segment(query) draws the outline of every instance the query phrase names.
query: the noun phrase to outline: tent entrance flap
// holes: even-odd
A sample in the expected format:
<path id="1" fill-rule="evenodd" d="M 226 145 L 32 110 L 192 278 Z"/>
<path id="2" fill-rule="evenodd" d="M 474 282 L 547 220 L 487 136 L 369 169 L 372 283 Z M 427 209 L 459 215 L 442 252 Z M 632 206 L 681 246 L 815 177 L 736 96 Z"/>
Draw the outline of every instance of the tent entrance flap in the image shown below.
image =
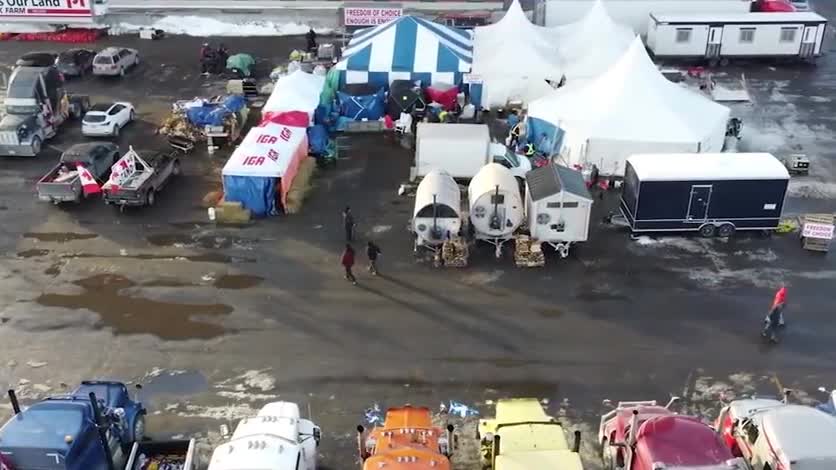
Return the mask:
<path id="1" fill-rule="evenodd" d="M 224 193 L 224 200 L 231 202 L 240 202 L 244 208 L 249 209 L 254 217 L 262 217 L 278 214 L 278 209 L 276 205 L 276 194 L 277 178 L 271 177 L 237 176 L 231 176 L 227 175 L 223 177 Z"/>

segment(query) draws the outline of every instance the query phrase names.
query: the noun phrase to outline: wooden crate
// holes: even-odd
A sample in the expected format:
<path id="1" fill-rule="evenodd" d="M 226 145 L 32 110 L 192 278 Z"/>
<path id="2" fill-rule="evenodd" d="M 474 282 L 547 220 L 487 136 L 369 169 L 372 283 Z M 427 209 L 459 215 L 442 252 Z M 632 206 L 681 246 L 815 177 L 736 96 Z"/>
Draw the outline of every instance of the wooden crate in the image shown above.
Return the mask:
<path id="1" fill-rule="evenodd" d="M 803 236 L 804 228 L 805 224 L 812 223 L 834 226 L 834 214 L 806 214 L 801 216 L 799 222 L 801 239 L 803 248 L 811 251 L 828 252 L 831 244 L 831 239 L 826 238 L 810 237 Z"/>

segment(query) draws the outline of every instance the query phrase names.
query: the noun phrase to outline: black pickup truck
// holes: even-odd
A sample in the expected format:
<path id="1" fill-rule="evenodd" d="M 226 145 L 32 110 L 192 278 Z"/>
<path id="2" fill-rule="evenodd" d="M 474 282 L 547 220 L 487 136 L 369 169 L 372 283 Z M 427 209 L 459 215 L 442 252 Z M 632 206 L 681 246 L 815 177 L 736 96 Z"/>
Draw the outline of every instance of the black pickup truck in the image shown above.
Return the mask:
<path id="1" fill-rule="evenodd" d="M 156 195 L 174 176 L 178 176 L 181 172 L 180 163 L 177 152 L 165 153 L 150 151 L 136 151 L 131 148 L 112 168 L 111 179 L 102 187 L 105 203 L 115 205 L 122 211 L 127 206 L 154 206 Z"/>

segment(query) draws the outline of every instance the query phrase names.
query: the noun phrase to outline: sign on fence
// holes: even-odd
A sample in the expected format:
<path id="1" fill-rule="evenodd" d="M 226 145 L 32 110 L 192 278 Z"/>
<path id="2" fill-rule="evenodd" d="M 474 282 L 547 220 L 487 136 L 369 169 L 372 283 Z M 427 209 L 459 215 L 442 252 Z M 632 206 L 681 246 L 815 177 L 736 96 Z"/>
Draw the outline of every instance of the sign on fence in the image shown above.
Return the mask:
<path id="1" fill-rule="evenodd" d="M 804 224 L 802 232 L 803 237 L 831 240 L 834 235 L 834 226 L 829 224 L 813 223 L 808 222 Z"/>
<path id="2" fill-rule="evenodd" d="M 344 26 L 350 27 L 355 26 L 374 26 L 386 23 L 391 20 L 399 18 L 403 15 L 403 9 L 392 7 L 372 7 L 368 8 L 362 7 L 344 7 Z"/>

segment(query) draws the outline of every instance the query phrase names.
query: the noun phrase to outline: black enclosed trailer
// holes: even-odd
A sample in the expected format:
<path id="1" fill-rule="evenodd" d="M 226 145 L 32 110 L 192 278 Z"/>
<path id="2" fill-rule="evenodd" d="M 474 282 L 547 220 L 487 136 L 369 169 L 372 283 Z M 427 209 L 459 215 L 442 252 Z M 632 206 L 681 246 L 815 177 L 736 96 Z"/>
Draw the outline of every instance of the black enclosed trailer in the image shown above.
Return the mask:
<path id="1" fill-rule="evenodd" d="M 789 175 L 784 165 L 769 153 L 720 153 L 716 154 L 647 154 L 630 156 L 627 161 L 620 209 L 633 232 L 672 231 L 699 231 L 702 236 L 730 236 L 737 230 L 774 230 L 780 222 L 789 179 Z"/>

